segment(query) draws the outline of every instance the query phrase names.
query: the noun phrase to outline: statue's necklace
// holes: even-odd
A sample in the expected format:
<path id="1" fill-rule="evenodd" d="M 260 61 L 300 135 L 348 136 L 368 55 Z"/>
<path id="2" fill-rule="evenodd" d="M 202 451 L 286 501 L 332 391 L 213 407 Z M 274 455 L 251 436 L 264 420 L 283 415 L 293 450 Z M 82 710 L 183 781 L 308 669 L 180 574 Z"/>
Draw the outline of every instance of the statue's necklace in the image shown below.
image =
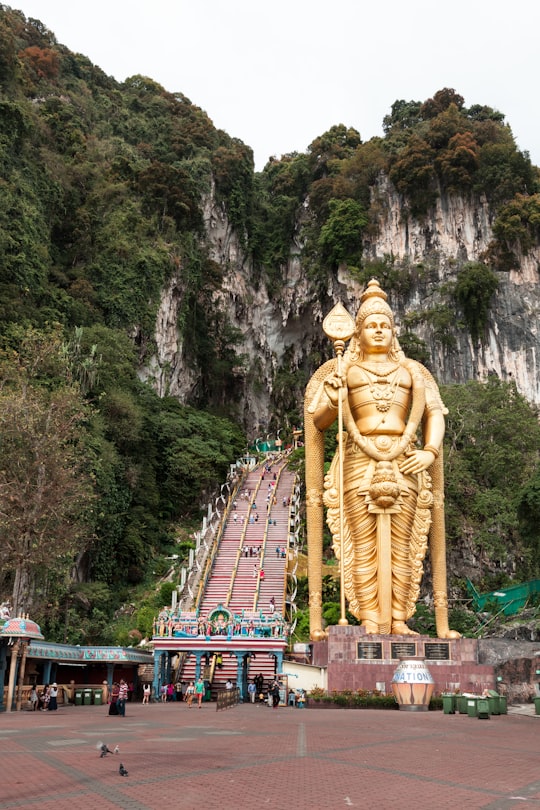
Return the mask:
<path id="1" fill-rule="evenodd" d="M 374 381 L 368 377 L 369 388 L 376 408 L 379 412 L 385 413 L 389 410 L 393 403 L 395 398 L 399 381 L 399 373 L 398 375 L 399 364 L 395 363 L 369 363 L 363 362 L 361 368 L 369 374 L 378 378 Z"/>

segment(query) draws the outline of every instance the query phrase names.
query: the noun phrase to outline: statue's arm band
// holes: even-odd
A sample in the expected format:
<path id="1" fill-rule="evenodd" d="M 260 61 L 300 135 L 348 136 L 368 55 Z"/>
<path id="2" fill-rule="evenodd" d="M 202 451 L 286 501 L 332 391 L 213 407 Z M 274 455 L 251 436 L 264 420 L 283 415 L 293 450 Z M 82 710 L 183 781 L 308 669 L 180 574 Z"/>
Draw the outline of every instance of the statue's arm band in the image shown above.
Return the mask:
<path id="1" fill-rule="evenodd" d="M 431 445 L 425 445 L 423 449 L 426 451 L 433 453 L 433 455 L 434 455 L 436 459 L 439 455 L 439 450 Z"/>
<path id="2" fill-rule="evenodd" d="M 426 402 L 425 407 L 428 412 L 437 411 L 441 411 L 443 410 L 440 403 L 426 398 Z"/>

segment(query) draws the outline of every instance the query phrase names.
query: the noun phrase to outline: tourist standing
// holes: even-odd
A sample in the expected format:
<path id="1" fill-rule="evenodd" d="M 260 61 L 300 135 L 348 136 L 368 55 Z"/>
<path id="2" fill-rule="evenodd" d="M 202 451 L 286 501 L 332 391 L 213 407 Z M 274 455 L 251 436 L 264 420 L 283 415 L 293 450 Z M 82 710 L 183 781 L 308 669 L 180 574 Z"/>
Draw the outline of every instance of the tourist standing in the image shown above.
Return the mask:
<path id="1" fill-rule="evenodd" d="M 29 699 L 31 706 L 32 711 L 36 711 L 38 706 L 38 696 L 35 684 L 32 688 Z"/>
<path id="2" fill-rule="evenodd" d="M 279 705 L 280 699 L 280 688 L 278 680 L 274 680 L 271 687 L 270 691 L 272 698 L 272 707 L 276 709 Z"/>
<path id="3" fill-rule="evenodd" d="M 45 684 L 44 688 L 41 692 L 39 696 L 40 710 L 43 711 L 47 710 L 50 697 L 50 688 L 49 684 Z"/>
<path id="4" fill-rule="evenodd" d="M 205 686 L 202 677 L 199 677 L 195 686 L 195 693 L 197 697 L 198 704 L 198 708 L 200 709 L 205 692 Z"/>
<path id="5" fill-rule="evenodd" d="M 117 703 L 119 694 L 119 684 L 116 682 L 114 682 L 111 690 L 109 710 L 109 715 L 118 715 L 118 707 Z"/>
<path id="6" fill-rule="evenodd" d="M 48 710 L 52 711 L 57 710 L 57 704 L 58 688 L 56 683 L 53 683 L 50 688 L 49 693 Z"/>
<path id="7" fill-rule="evenodd" d="M 128 686 L 125 680 L 121 678 L 119 685 L 119 689 L 117 703 L 118 714 L 123 717 L 125 716 L 125 706 L 128 696 Z"/>

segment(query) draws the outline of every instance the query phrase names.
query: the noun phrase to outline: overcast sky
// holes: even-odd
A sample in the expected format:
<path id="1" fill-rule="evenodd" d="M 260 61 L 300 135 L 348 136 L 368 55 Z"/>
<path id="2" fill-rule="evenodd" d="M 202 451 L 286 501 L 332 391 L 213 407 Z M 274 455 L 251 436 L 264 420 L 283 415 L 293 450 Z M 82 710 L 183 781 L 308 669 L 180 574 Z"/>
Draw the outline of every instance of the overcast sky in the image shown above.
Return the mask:
<path id="1" fill-rule="evenodd" d="M 138 73 L 152 78 L 170 92 L 180 91 L 208 114 L 215 125 L 253 148 L 257 170 L 262 169 L 268 158 L 294 151 L 304 152 L 315 138 L 340 122 L 359 131 L 363 140 L 382 133 L 382 121 L 396 99 L 424 101 L 444 86 L 453 88 L 464 97 L 466 105 L 486 104 L 504 113 L 520 149 L 529 151 L 533 163 L 540 166 L 540 103 L 538 99 L 540 0 L 449 0 L 261 0 L 8 0 L 7 4 L 19 9 L 28 17 L 40 19 L 68 49 L 83 54 L 119 81 Z"/>

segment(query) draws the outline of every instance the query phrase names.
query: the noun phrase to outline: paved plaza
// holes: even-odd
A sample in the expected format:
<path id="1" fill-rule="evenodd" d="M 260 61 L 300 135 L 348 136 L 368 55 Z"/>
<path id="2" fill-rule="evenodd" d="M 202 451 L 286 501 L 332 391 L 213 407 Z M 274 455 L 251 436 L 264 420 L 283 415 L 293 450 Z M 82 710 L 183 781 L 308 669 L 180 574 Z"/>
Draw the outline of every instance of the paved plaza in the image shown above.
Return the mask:
<path id="1" fill-rule="evenodd" d="M 128 704 L 125 718 L 108 716 L 105 706 L 65 706 L 54 712 L 0 714 L 0 807 L 4 810 L 111 810 L 118 807 L 133 810 L 251 810 L 267 807 L 277 810 L 356 808 L 439 810 L 465 808 L 540 810 L 540 717 L 514 713 L 485 720 L 436 712 L 275 708 L 259 705 L 242 705 L 217 713 L 215 703 L 205 703 L 200 709 L 174 704 Z M 99 758 L 98 743 L 120 748 L 120 753 Z M 120 762 L 128 770 L 128 776 L 119 776 Z"/>

